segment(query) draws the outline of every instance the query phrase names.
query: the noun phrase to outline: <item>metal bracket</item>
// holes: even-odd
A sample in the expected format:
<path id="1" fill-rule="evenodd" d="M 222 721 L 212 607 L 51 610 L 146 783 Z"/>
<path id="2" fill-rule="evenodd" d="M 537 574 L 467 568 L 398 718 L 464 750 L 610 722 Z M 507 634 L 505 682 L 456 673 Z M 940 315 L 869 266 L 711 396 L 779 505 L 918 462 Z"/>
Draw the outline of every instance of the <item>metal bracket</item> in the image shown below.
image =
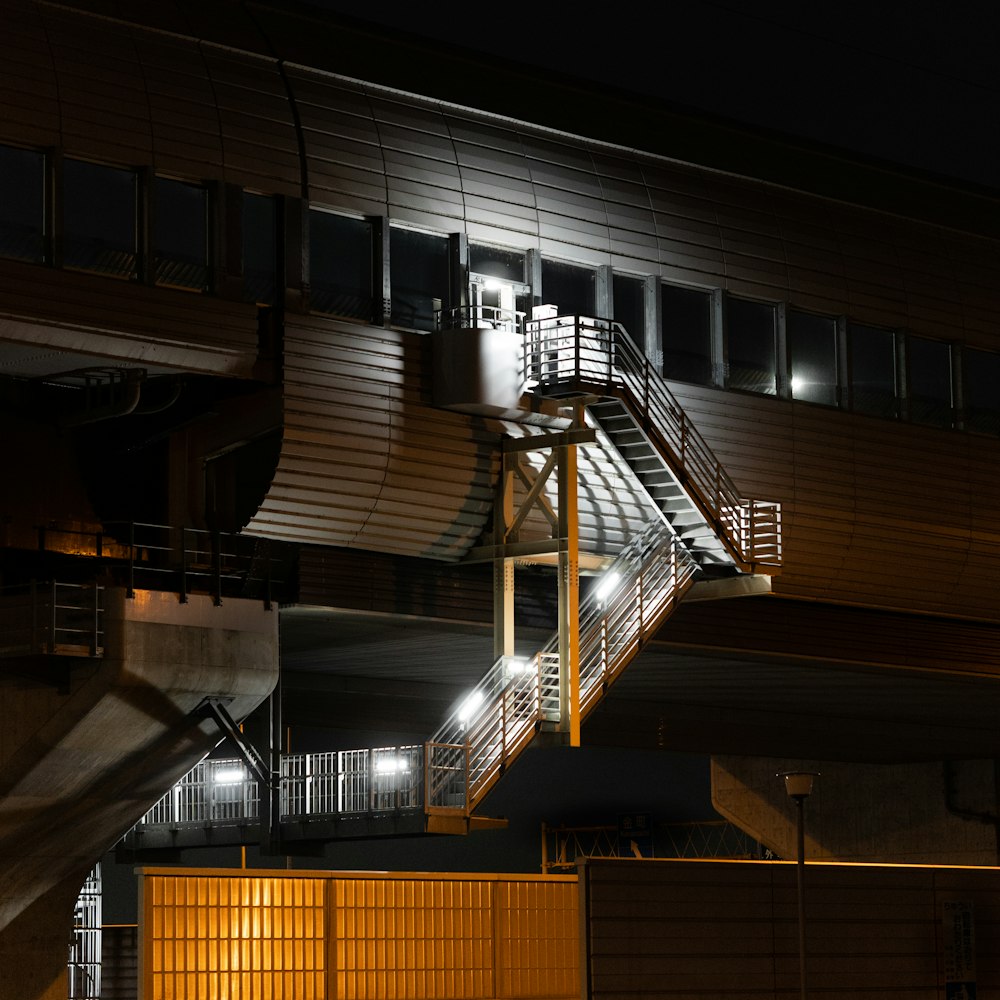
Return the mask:
<path id="1" fill-rule="evenodd" d="M 223 700 L 216 698 L 206 698 L 199 706 L 203 712 L 214 720 L 235 745 L 244 761 L 264 787 L 270 790 L 275 786 L 274 777 L 262 755 L 253 745 L 246 740 L 238 725 L 229 713 Z"/>

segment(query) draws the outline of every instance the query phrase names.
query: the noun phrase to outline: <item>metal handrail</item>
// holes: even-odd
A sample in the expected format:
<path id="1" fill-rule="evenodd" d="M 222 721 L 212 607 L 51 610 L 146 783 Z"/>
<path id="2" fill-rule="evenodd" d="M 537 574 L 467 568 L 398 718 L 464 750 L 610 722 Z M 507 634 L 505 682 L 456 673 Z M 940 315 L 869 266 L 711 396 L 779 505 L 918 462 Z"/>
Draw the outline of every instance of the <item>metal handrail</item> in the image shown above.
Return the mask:
<path id="1" fill-rule="evenodd" d="M 428 768 L 436 776 L 426 784 L 428 810 L 451 808 L 474 809 L 506 768 L 529 743 L 542 722 L 560 722 L 558 633 L 537 653 L 528 660 L 502 656 L 455 709 L 427 745 L 448 748 L 451 785 L 435 773 L 430 752 Z M 594 589 L 580 604 L 580 711 L 586 716 L 638 649 L 672 611 L 699 569 L 695 561 L 669 528 L 657 520 L 629 542 L 607 572 L 618 580 L 611 594 L 599 596 Z M 446 803 L 437 790 L 447 787 L 451 800 Z M 455 781 L 464 776 L 464 786 L 459 794 Z M 464 768 L 456 762 L 460 753 Z"/>
<path id="2" fill-rule="evenodd" d="M 624 327 L 616 321 L 571 315 L 526 322 L 524 340 L 524 385 L 554 392 L 582 389 L 620 396 L 633 410 L 646 430 L 695 496 L 695 500 L 740 563 L 776 566 L 781 564 L 780 505 L 773 502 L 743 498 L 730 477 L 653 366 L 633 342 Z"/>
<path id="3" fill-rule="evenodd" d="M 122 576 L 128 597 L 134 596 L 138 579 L 148 584 L 161 583 L 180 594 L 182 602 L 193 592 L 207 592 L 219 603 L 224 596 L 244 596 L 248 588 L 270 605 L 273 589 L 282 583 L 283 544 L 262 537 L 204 529 L 141 522 L 109 521 L 99 530 L 90 531 L 46 525 L 36 527 L 38 550 L 93 557 L 117 569 Z"/>
<path id="4" fill-rule="evenodd" d="M 523 334 L 525 329 L 526 314 L 522 311 L 480 304 L 451 307 L 435 312 L 436 329 L 491 329 Z"/>
<path id="5" fill-rule="evenodd" d="M 333 752 L 286 754 L 281 757 L 280 815 L 282 820 L 298 820 L 380 812 L 416 811 L 423 810 L 424 748 L 420 744 Z M 238 824 L 260 821 L 260 784 L 239 758 L 202 760 L 151 807 L 136 825 L 140 828 L 158 826 L 171 828 L 212 824 Z"/>
<path id="6" fill-rule="evenodd" d="M 104 587 L 94 582 L 81 584 L 50 580 L 0 588 L 0 656 L 7 657 L 24 655 L 57 654 L 101 656 L 104 648 Z"/>

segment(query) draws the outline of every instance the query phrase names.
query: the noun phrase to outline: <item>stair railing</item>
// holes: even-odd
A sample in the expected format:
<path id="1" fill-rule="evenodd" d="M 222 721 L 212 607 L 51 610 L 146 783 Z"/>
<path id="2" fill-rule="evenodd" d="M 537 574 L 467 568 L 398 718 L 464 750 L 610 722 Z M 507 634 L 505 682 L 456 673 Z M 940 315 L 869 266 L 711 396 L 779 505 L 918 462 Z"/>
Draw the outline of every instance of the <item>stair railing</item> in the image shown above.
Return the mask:
<path id="1" fill-rule="evenodd" d="M 744 498 L 651 363 L 635 345 L 620 322 L 573 315 L 527 322 L 524 339 L 524 385 L 542 388 L 550 395 L 583 391 L 618 394 L 632 407 L 643 426 L 692 492 L 708 518 L 741 564 L 777 567 L 781 562 L 780 504 Z"/>
<path id="2" fill-rule="evenodd" d="M 470 813 L 529 742 L 543 722 L 560 722 L 558 633 L 537 654 L 526 660 L 506 656 L 498 660 L 474 689 L 463 700 L 427 744 L 427 807 L 430 812 L 461 808 Z M 580 606 L 580 710 L 584 716 L 594 707 L 615 678 L 676 605 L 699 567 L 668 526 L 654 521 L 625 547 L 607 572 L 615 584 L 611 588 L 594 587 Z"/>

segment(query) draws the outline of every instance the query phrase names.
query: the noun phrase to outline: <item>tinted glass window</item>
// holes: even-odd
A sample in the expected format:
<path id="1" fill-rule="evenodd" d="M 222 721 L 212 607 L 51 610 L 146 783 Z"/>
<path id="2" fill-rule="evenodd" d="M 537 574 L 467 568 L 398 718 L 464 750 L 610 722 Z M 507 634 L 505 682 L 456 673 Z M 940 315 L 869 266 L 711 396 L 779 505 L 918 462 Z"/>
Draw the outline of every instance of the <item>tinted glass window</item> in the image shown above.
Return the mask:
<path id="1" fill-rule="evenodd" d="M 392 305 L 391 321 L 394 325 L 429 331 L 435 329 L 436 311 L 449 307 L 449 289 L 450 283 L 448 245 L 447 238 L 405 229 L 393 228 L 390 232 L 390 264 Z"/>
<path id="2" fill-rule="evenodd" d="M 123 277 L 135 276 L 137 259 L 137 177 L 135 172 L 66 158 L 64 162 L 63 255 L 66 266 Z"/>
<path id="3" fill-rule="evenodd" d="M 271 197 L 245 192 L 243 196 L 242 221 L 242 239 L 244 300 L 265 305 L 273 304 L 275 300 L 277 251 L 276 234 L 276 202 Z"/>
<path id="4" fill-rule="evenodd" d="M 837 379 L 836 321 L 832 318 L 793 311 L 789 311 L 787 317 L 787 329 L 791 382 L 791 396 L 796 399 L 833 406 L 838 402 Z"/>
<path id="5" fill-rule="evenodd" d="M 944 342 L 934 341 L 910 336 L 907 340 L 909 416 L 915 422 L 937 426 L 950 426 L 952 422 L 952 382 L 950 345 Z"/>
<path id="6" fill-rule="evenodd" d="M 662 284 L 661 293 L 663 358 L 664 377 L 702 384 L 711 384 L 712 380 L 712 300 L 711 293 L 702 290 Z"/>
<path id="7" fill-rule="evenodd" d="M 593 270 L 583 267 L 542 259 L 542 300 L 544 304 L 556 305 L 559 315 L 581 315 L 593 317 L 595 312 L 595 274 Z"/>
<path id="8" fill-rule="evenodd" d="M 892 331 L 853 324 L 849 328 L 849 353 L 852 408 L 857 412 L 894 419 L 898 414 L 896 375 L 896 350 L 895 335 Z"/>
<path id="9" fill-rule="evenodd" d="M 208 288 L 207 190 L 201 186 L 163 178 L 156 178 L 154 188 L 153 227 L 153 248 L 155 277 L 158 284 L 201 290 Z"/>
<path id="10" fill-rule="evenodd" d="M 770 304 L 730 298 L 727 303 L 727 342 L 728 384 L 730 388 L 771 395 L 776 394 L 776 364 L 775 307 Z"/>
<path id="11" fill-rule="evenodd" d="M 310 302 L 312 310 L 371 321 L 373 313 L 372 276 L 372 228 L 369 222 L 312 210 L 309 214 L 310 222 Z"/>
<path id="12" fill-rule="evenodd" d="M 518 283 L 524 282 L 525 256 L 523 252 L 474 244 L 470 244 L 469 251 L 470 272 Z"/>
<path id="13" fill-rule="evenodd" d="M 613 281 L 614 320 L 622 324 L 634 343 L 642 349 L 644 345 L 645 333 L 645 283 L 642 279 L 614 274 Z"/>
<path id="14" fill-rule="evenodd" d="M 1000 434 L 1000 354 L 968 348 L 963 353 L 962 361 L 965 425 L 970 430 L 993 434 Z"/>
<path id="15" fill-rule="evenodd" d="M 37 152 L 0 146 L 0 191 L 4 192 L 0 205 L 0 256 L 36 261 L 42 260 L 44 255 L 44 156 Z"/>

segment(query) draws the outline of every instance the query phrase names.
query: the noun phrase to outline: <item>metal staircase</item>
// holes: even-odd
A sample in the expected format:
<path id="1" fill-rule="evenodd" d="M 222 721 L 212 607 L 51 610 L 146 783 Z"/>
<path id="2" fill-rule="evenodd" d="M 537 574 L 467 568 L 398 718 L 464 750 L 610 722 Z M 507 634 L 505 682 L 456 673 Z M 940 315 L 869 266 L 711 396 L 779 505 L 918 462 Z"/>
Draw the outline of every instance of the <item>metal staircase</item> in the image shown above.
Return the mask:
<path id="1" fill-rule="evenodd" d="M 501 658 L 428 742 L 426 803 L 428 814 L 461 810 L 469 815 L 544 726 L 553 728 L 561 721 L 558 633 L 532 659 Z M 668 617 L 696 576 L 698 564 L 669 527 L 655 521 L 626 547 L 580 606 L 580 704 L 582 717 L 589 713 L 635 654 Z"/>
<path id="2" fill-rule="evenodd" d="M 579 624 L 579 702 L 583 720 L 645 642 L 661 626 L 696 578 L 778 568 L 781 560 L 780 507 L 776 503 L 744 499 L 656 371 L 617 322 L 570 316 L 533 320 L 525 326 L 523 357 L 525 386 L 542 396 L 583 400 L 589 416 L 635 474 L 662 516 L 629 543 L 581 605 Z M 425 801 L 428 814 L 462 809 L 469 816 L 541 728 L 560 722 L 560 670 L 557 635 L 528 662 L 502 657 L 427 744 Z"/>
<path id="3" fill-rule="evenodd" d="M 744 498 L 652 365 L 618 322 L 578 316 L 565 316 L 527 322 L 523 352 L 525 385 L 540 395 L 558 398 L 584 397 L 589 413 L 605 431 L 694 556 L 706 570 L 728 568 L 752 573 L 763 567 L 773 574 L 781 564 L 780 504 Z"/>

